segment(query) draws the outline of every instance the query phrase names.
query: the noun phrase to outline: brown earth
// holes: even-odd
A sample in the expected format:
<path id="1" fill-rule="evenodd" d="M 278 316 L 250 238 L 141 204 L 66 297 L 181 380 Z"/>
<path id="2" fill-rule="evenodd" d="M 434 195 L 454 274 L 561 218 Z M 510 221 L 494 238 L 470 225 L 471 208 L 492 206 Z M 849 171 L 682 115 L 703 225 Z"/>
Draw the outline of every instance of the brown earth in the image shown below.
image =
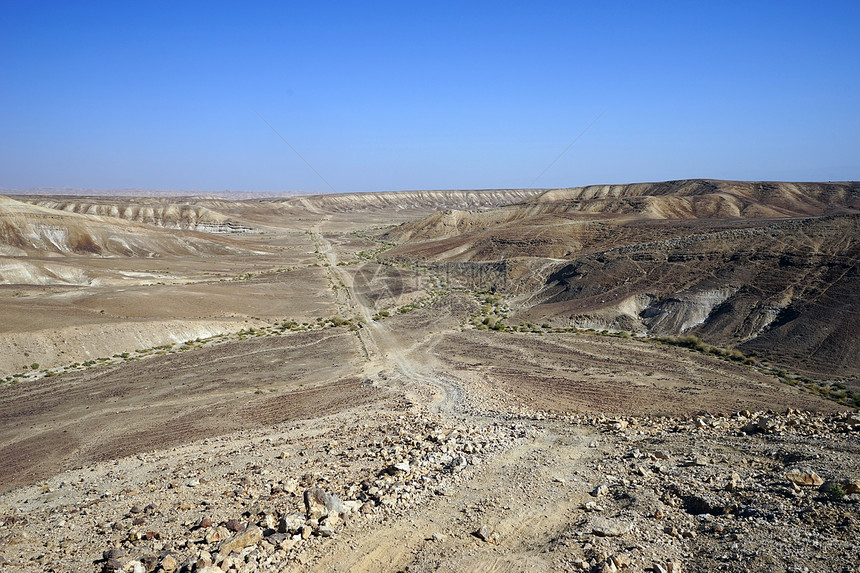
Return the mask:
<path id="1" fill-rule="evenodd" d="M 234 201 L 211 199 L 30 198 L 2 203 L 8 250 L 0 260 L 2 315 L 0 357 L 0 569 L 7 571 L 95 571 L 114 567 L 101 551 L 116 547 L 121 568 L 153 555 L 152 567 L 167 571 L 167 555 L 201 572 L 210 553 L 220 571 L 444 571 L 605 570 L 627 560 L 630 571 L 683 562 L 685 570 L 851 570 L 859 520 L 857 495 L 838 502 L 825 490 L 792 490 L 784 471 L 802 461 L 830 480 L 856 477 L 858 424 L 828 394 L 782 383 L 771 369 L 803 363 L 779 349 L 802 335 L 813 338 L 812 369 L 830 377 L 853 375 L 857 367 L 839 353 L 856 345 L 856 185 L 676 182 L 548 192 L 437 192 Z M 703 314 L 705 320 L 679 331 L 726 343 L 755 331 L 740 347 L 775 363 L 745 363 L 656 341 L 582 331 L 586 326 L 671 333 Z M 301 492 L 315 484 L 351 503 L 346 523 L 300 519 L 310 537 L 289 531 L 276 538 L 277 520 L 302 511 Z M 220 557 L 209 534 L 232 520 L 261 527 L 264 537 L 241 552 Z M 708 519 L 698 517 L 695 494 L 722 499 L 734 472 L 741 483 Z M 740 304 L 778 309 L 769 329 L 751 318 L 731 320 Z M 485 209 L 456 217 L 481 223 L 453 233 L 437 212 L 462 208 Z M 592 533 L 595 518 L 635 525 L 616 539 Z M 63 228 L 88 233 L 103 251 L 72 249 Z M 114 235 L 134 237 L 136 250 L 109 250 Z M 503 219 L 497 213 L 540 211 L 549 203 L 554 213 Z M 590 495 L 606 481 L 608 497 Z M 534 245 L 559 245 L 551 254 Z M 475 534 L 484 525 L 488 541 Z"/>
<path id="2" fill-rule="evenodd" d="M 650 184 L 603 186 L 553 190 L 515 205 L 480 212 L 444 211 L 398 226 L 384 236 L 401 244 L 384 255 L 395 261 L 419 261 L 432 265 L 462 285 L 514 294 L 512 319 L 518 322 L 547 322 L 553 326 L 604 329 L 656 335 L 693 334 L 714 345 L 738 349 L 818 377 L 856 377 L 860 338 L 858 246 L 860 187 L 857 183 L 764 183 L 693 180 Z"/>

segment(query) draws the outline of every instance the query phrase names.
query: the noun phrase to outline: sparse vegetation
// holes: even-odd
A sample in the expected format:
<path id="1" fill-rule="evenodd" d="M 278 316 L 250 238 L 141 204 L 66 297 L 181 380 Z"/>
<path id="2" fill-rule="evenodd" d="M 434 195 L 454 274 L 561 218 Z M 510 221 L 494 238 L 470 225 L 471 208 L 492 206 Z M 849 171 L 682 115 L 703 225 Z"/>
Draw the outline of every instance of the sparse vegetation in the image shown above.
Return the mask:
<path id="1" fill-rule="evenodd" d="M 834 482 L 830 486 L 827 490 L 827 494 L 830 499 L 834 501 L 841 501 L 845 498 L 846 494 L 845 490 L 841 484 Z"/>

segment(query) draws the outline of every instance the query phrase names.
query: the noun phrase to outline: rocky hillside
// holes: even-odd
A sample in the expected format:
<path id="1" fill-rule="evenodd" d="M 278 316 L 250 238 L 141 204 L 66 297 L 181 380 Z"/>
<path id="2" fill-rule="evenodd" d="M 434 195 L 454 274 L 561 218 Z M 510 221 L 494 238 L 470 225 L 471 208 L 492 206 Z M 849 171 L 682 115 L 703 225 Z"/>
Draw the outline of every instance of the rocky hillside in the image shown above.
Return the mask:
<path id="1" fill-rule="evenodd" d="M 514 297 L 514 320 L 570 327 L 618 330 L 655 335 L 694 334 L 713 344 L 738 348 L 818 376 L 853 376 L 859 373 L 854 357 L 860 350 L 860 278 L 858 274 L 860 223 L 860 183 L 763 183 L 697 180 L 553 190 L 519 204 L 481 212 L 446 210 L 388 231 L 386 239 L 401 243 L 386 254 L 392 260 L 434 263 L 439 270 L 472 287 L 500 290 Z"/>
<path id="2" fill-rule="evenodd" d="M 225 239 L 199 233 L 174 231 L 116 217 L 89 213 L 85 214 L 31 204 L 0 196 L 0 254 L 13 257 L 65 255 L 147 257 L 166 255 L 198 255 L 240 253 L 243 249 Z"/>
<path id="3" fill-rule="evenodd" d="M 541 227 L 597 219 L 640 218 L 651 219 L 763 219 L 860 212 L 860 183 L 802 183 L 683 180 L 669 182 L 595 186 L 549 190 L 503 208 L 477 213 L 450 209 L 400 226 L 389 233 L 389 239 L 400 241 L 434 240 L 487 230 L 492 236 L 504 230 L 499 227 Z M 480 241 L 483 237 L 469 237 L 469 241 Z"/>
<path id="4" fill-rule="evenodd" d="M 103 197 L 79 197 L 75 196 L 57 197 L 34 197 L 21 198 L 32 204 L 47 208 L 66 212 L 115 218 L 172 229 L 180 229 L 214 233 L 224 233 L 247 232 L 252 230 L 247 226 L 232 220 L 227 216 L 197 202 L 192 203 L 177 199 L 134 198 L 122 199 Z"/>
<path id="5" fill-rule="evenodd" d="M 516 189 L 514 190 L 490 190 L 410 191 L 365 193 L 330 194 L 296 197 L 283 201 L 283 205 L 296 209 L 302 209 L 314 212 L 326 211 L 331 212 L 344 212 L 389 209 L 402 210 L 472 209 L 497 207 L 523 201 L 541 194 L 544 190 Z"/>
<path id="6" fill-rule="evenodd" d="M 265 432 L 246 432 L 71 470 L 40 484 L 0 496 L 0 566 L 9 571 L 185 572 L 190 573 L 348 571 L 478 571 L 490 566 L 499 571 L 653 571 L 657 572 L 752 571 L 851 571 L 856 565 L 859 483 L 855 467 L 860 416 L 790 411 L 784 414 L 740 412 L 732 416 L 658 417 L 551 416 L 545 412 L 522 413 L 506 421 L 453 424 L 432 414 L 363 413 L 360 426 L 344 418 L 328 420 L 322 432 L 302 423 Z"/>

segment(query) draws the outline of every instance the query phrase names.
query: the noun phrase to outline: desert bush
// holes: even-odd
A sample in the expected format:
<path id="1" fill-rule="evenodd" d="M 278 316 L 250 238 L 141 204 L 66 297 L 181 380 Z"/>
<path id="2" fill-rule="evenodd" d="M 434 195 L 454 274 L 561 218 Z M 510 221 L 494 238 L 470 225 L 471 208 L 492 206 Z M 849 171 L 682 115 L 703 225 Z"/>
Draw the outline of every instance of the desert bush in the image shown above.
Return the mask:
<path id="1" fill-rule="evenodd" d="M 731 349 L 727 351 L 726 356 L 731 360 L 738 362 L 743 362 L 746 360 L 746 356 L 742 352 L 737 349 Z"/>
<path id="2" fill-rule="evenodd" d="M 830 499 L 836 501 L 841 501 L 846 495 L 845 491 L 841 484 L 837 483 L 832 483 L 828 489 L 827 494 Z"/>
<path id="3" fill-rule="evenodd" d="M 677 338 L 677 343 L 678 345 L 702 352 L 708 351 L 708 345 L 706 345 L 702 339 L 696 336 L 692 335 L 685 335 Z"/>

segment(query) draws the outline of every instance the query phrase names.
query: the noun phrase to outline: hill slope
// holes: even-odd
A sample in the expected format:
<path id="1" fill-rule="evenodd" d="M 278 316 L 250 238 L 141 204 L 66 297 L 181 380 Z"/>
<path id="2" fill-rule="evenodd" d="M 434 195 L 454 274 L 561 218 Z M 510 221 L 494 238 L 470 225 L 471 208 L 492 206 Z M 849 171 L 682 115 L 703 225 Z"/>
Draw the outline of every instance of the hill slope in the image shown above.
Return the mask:
<path id="1" fill-rule="evenodd" d="M 853 357 L 860 353 L 860 278 L 858 272 L 860 225 L 860 183 L 774 183 L 692 180 L 552 190 L 518 204 L 481 212 L 446 210 L 390 230 L 385 238 L 401 243 L 387 257 L 432 262 L 459 280 L 470 282 L 480 275 L 481 288 L 495 288 L 516 296 L 514 321 L 549 322 L 557 326 L 625 330 L 658 335 L 692 333 L 714 344 L 740 348 L 816 374 L 845 376 L 859 373 Z"/>

